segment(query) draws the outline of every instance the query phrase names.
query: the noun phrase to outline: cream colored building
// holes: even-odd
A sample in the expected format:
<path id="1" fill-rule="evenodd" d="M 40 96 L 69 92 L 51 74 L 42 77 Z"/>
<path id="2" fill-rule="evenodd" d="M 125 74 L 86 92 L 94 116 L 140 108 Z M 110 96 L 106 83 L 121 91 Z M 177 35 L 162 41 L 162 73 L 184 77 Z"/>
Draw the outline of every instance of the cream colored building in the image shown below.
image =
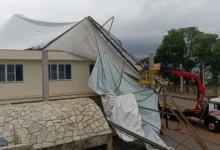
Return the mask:
<path id="1" fill-rule="evenodd" d="M 0 50 L 0 99 L 3 100 L 10 99 L 14 99 L 35 98 L 42 97 L 42 55 L 41 51 L 30 51 L 8 50 Z M 66 52 L 52 52 L 54 51 L 48 53 L 49 65 L 49 79 L 49 91 L 50 97 L 77 95 L 83 94 L 84 95 L 90 95 L 95 93 L 88 87 L 88 81 L 90 73 L 90 69 L 92 69 L 94 62 L 81 58 Z"/>

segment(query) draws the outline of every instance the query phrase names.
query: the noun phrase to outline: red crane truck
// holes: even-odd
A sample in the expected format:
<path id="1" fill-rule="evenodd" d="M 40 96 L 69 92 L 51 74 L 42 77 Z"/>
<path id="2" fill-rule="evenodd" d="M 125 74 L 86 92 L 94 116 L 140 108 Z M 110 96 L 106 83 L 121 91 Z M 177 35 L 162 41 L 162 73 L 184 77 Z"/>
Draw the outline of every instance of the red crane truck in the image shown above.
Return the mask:
<path id="1" fill-rule="evenodd" d="M 206 102 L 204 101 L 205 93 L 205 89 L 201 81 L 197 75 L 193 73 L 187 72 L 181 70 L 177 70 L 169 67 L 164 67 L 162 64 L 160 70 L 163 74 L 165 72 L 170 73 L 175 76 L 187 77 L 194 80 L 197 86 L 197 92 L 198 90 L 197 97 L 198 101 L 194 109 L 187 109 L 183 111 L 183 114 L 187 117 L 191 117 L 202 118 L 200 119 L 204 120 L 204 124 L 208 130 L 212 132 L 216 132 L 219 127 L 220 129 L 220 97 L 212 98 L 208 101 Z M 174 116 L 166 115 L 167 118 L 172 119 L 170 118 L 175 118 Z M 165 111 L 170 112 L 169 110 L 165 110 Z"/>

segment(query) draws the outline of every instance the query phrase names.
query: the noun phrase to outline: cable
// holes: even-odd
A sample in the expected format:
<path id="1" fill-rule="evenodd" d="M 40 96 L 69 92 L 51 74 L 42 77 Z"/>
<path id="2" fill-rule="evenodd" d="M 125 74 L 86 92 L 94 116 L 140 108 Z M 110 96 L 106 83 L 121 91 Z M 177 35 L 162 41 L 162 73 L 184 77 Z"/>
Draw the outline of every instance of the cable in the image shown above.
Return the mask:
<path id="1" fill-rule="evenodd" d="M 152 93 L 147 96 L 147 97 L 140 100 L 137 99 L 137 102 L 141 102 L 151 97 L 152 95 L 153 97 L 154 92 L 152 92 Z"/>
<path id="2" fill-rule="evenodd" d="M 109 30 L 107 36 L 107 38 L 109 34 L 113 24 L 114 20 L 114 16 L 112 16 L 109 20 L 105 22 L 102 26 L 103 27 L 111 20 L 112 20 L 111 24 L 109 28 Z"/>
<path id="3" fill-rule="evenodd" d="M 106 76 L 104 70 L 104 66 L 102 60 L 101 55 L 98 44 L 95 31 L 93 26 L 94 37 L 95 37 L 96 44 L 98 51 L 101 63 L 102 71 L 103 72 L 102 75 L 104 75 L 104 79 L 106 80 Z M 105 86 L 105 84 L 102 79 L 103 86 L 104 85 Z M 105 93 L 107 90 L 108 89 L 105 89 Z M 105 87 L 105 88 L 106 88 L 107 87 Z"/>
<path id="4" fill-rule="evenodd" d="M 152 111 L 159 113 L 161 113 L 173 116 L 181 118 L 181 116 L 170 113 L 157 110 L 153 109 L 140 106 L 138 106 L 138 108 L 143 109 L 149 110 Z"/>
<path id="5" fill-rule="evenodd" d="M 121 84 L 122 78 L 123 78 L 124 68 L 126 60 L 124 59 L 123 67 L 118 80 L 117 83 L 119 82 L 119 83 L 115 88 L 114 93 L 116 93 Z"/>

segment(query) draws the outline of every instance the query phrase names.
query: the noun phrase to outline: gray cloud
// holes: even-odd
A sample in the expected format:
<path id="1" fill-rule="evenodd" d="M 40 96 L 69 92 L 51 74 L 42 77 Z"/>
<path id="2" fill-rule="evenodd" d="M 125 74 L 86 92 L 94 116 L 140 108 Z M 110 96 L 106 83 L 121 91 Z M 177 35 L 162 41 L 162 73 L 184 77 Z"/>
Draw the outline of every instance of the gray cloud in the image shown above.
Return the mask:
<path id="1" fill-rule="evenodd" d="M 91 16 L 101 24 L 105 22 L 110 16 L 115 16 L 115 21 L 112 30 L 113 34 L 120 38 L 124 43 L 126 47 L 139 57 L 146 55 L 150 52 L 155 52 L 163 37 L 169 29 L 190 26 L 197 26 L 201 30 L 207 32 L 220 34 L 220 8 L 219 10 L 220 0 L 145 0 L 73 0 L 4 0 L 0 0 L 0 25 L 6 21 L 14 14 L 22 14 L 27 17 L 39 20 L 56 22 L 77 21 L 81 20 L 87 16 Z"/>

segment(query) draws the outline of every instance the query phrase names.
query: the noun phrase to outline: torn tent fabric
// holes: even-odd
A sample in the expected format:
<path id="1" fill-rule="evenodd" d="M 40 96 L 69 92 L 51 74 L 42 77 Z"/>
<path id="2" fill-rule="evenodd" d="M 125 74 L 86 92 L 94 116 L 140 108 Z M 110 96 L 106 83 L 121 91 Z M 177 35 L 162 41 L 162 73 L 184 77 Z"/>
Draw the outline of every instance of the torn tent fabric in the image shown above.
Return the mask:
<path id="1" fill-rule="evenodd" d="M 135 81 L 121 70 L 117 66 L 104 52 L 98 58 L 96 62 L 92 72 L 90 76 L 88 84 L 90 88 L 94 90 L 97 94 L 102 95 L 102 100 L 106 114 L 108 119 L 113 120 L 113 122 L 117 122 L 122 125 L 126 129 L 126 123 L 131 122 L 122 120 L 118 120 L 118 118 L 122 118 L 131 119 L 132 113 L 126 117 L 122 115 L 124 115 L 126 110 L 121 113 L 118 111 L 114 112 L 115 109 L 119 109 L 120 102 L 115 102 L 118 100 L 123 98 L 125 103 L 127 101 L 125 97 L 130 94 L 130 96 L 133 95 L 137 102 L 137 106 L 158 110 L 158 97 L 153 90 L 145 88 Z M 142 129 L 133 129 L 133 132 L 140 131 L 143 129 L 145 138 L 154 142 L 161 145 L 161 146 L 169 148 L 163 141 L 159 136 L 161 126 L 160 113 L 145 109 L 138 109 L 138 110 L 142 120 L 141 125 L 142 125 Z M 147 146 L 148 149 L 155 149 L 148 145 Z M 134 107 L 127 109 L 135 110 L 135 104 Z M 117 114 L 119 117 L 114 118 Z M 132 106 L 131 103 L 127 105 Z M 120 97 L 121 96 L 125 96 L 124 98 Z M 119 108 L 113 108 L 117 106 Z"/>

